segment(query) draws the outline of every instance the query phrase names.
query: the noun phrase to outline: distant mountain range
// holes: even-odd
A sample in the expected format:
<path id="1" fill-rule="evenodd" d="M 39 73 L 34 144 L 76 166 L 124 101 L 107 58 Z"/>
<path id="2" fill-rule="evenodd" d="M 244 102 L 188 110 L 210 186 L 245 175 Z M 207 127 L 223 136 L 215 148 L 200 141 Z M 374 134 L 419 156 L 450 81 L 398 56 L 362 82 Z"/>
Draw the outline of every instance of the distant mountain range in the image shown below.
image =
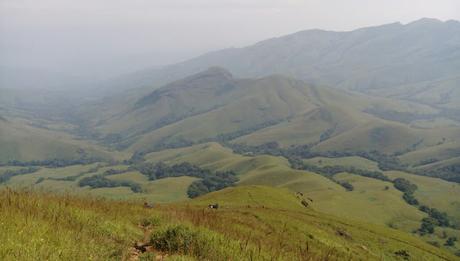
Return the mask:
<path id="1" fill-rule="evenodd" d="M 160 69 L 148 70 L 120 78 L 112 87 L 129 86 L 128 90 L 107 93 L 107 98 L 89 102 L 67 100 L 61 91 L 55 100 L 59 106 L 54 106 L 34 95 L 31 100 L 42 106 L 40 111 L 25 103 L 27 94 L 16 95 L 5 92 L 6 96 L 0 98 L 0 107 L 17 114 L 4 115 L 7 119 L 19 115 L 28 115 L 27 111 L 41 114 L 52 115 L 53 106 L 57 114 L 51 121 L 58 119 L 79 127 L 72 128 L 54 124 L 49 129 L 60 131 L 70 129 L 88 139 L 93 139 L 130 153 L 185 146 L 210 141 L 223 141 L 235 144 L 259 145 L 274 142 L 285 148 L 294 145 L 309 145 L 313 151 L 365 151 L 376 150 L 388 154 L 396 154 L 414 165 L 430 162 L 458 162 L 460 138 L 460 23 L 456 21 L 443 22 L 431 19 L 423 19 L 404 25 L 397 23 L 345 32 L 309 30 L 282 37 L 266 40 L 249 47 L 229 49 L 210 53 L 185 62 Z M 20 113 L 13 109 L 19 107 L 9 97 L 20 97 Z"/>
<path id="2" fill-rule="evenodd" d="M 404 98 L 449 107 L 459 108 L 460 92 L 458 86 L 460 77 L 460 22 L 452 20 L 444 22 L 434 19 L 425 18 L 405 25 L 397 23 L 359 29 L 348 32 L 338 32 L 319 30 L 308 30 L 277 38 L 269 39 L 244 48 L 234 48 L 208 53 L 187 61 L 160 69 L 146 70 L 117 80 L 116 86 L 144 86 L 158 87 L 164 84 L 199 72 L 213 66 L 222 66 L 238 77 L 258 78 L 274 74 L 281 74 L 316 84 L 359 91 L 382 96 Z"/>

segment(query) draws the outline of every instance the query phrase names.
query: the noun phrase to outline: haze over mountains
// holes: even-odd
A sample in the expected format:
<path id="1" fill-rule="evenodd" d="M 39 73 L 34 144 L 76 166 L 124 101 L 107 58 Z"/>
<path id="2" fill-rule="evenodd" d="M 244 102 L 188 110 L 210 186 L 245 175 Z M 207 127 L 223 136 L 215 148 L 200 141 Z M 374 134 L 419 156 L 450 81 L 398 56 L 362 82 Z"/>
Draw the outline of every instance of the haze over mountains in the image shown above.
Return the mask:
<path id="1" fill-rule="evenodd" d="M 205 70 L 212 66 L 220 66 L 227 69 L 236 76 L 256 78 L 274 74 L 281 74 L 304 80 L 310 83 L 373 93 L 373 94 L 407 98 L 408 89 L 417 94 L 416 100 L 425 101 L 432 97 L 435 103 L 449 104 L 447 99 L 458 98 L 458 91 L 451 86 L 458 83 L 459 71 L 460 22 L 452 20 L 444 22 L 434 19 L 425 18 L 405 25 L 398 23 L 359 29 L 348 32 L 338 32 L 318 30 L 308 30 L 277 38 L 266 40 L 244 48 L 235 48 L 209 53 L 188 61 L 158 70 L 146 70 L 125 79 L 121 79 L 121 84 L 134 84 L 156 86 Z M 427 88 L 433 85 L 443 85 L 437 88 Z"/>
<path id="2" fill-rule="evenodd" d="M 336 245 L 340 251 L 333 255 L 339 260 L 356 252 L 365 260 L 398 260 L 429 255 L 434 260 L 451 260 L 454 254 L 460 255 L 460 249 L 453 238 L 460 237 L 460 22 L 422 19 L 405 25 L 396 23 L 344 32 L 309 30 L 263 41 L 251 46 L 211 52 L 184 62 L 160 68 L 148 69 L 100 83 L 79 85 L 79 80 L 71 82 L 82 88 L 59 88 L 66 80 L 36 73 L 14 72 L 0 84 L 0 187 L 30 188 L 122 199 L 167 202 L 184 201 L 203 213 L 203 203 L 223 202 L 235 208 L 225 213 L 234 218 L 232 210 L 240 213 L 255 232 L 260 232 L 261 213 L 293 215 L 285 225 L 292 227 L 314 213 L 321 219 L 330 215 L 376 226 L 376 234 L 396 243 L 388 244 L 358 237 L 371 233 L 359 226 L 350 235 L 332 218 L 323 243 L 318 245 L 317 234 L 308 238 L 322 254 L 329 255 L 323 246 Z M 276 233 L 266 232 L 278 243 L 284 238 Z M 312 229 L 321 232 L 322 223 L 311 223 Z M 274 227 L 279 227 L 281 220 L 273 219 Z M 255 217 L 245 215 L 250 208 Z"/>
<path id="3" fill-rule="evenodd" d="M 146 70 L 110 83 L 113 90 L 106 93 L 107 97 L 94 102 L 86 102 L 76 95 L 71 99 L 62 94 L 38 95 L 16 94 L 9 86 L 10 92 L 2 91 L 2 108 L 20 115 L 35 114 L 52 115 L 73 125 L 79 125 L 78 129 L 120 149 L 135 152 L 219 139 L 253 145 L 276 141 L 282 146 L 309 144 L 316 150 L 367 151 L 376 149 L 385 153 L 399 153 L 412 150 L 433 148 L 452 151 L 437 161 L 460 157 L 451 147 L 457 148 L 460 136 L 459 124 L 460 89 L 458 88 L 460 69 L 460 23 L 456 21 L 442 21 L 426 18 L 404 25 L 397 23 L 360 29 L 349 32 L 336 32 L 317 30 L 309 30 L 278 38 L 266 40 L 249 47 L 225 50 L 209 53 L 188 61 L 160 69 Z M 419 162 L 431 158 L 428 152 Z"/>

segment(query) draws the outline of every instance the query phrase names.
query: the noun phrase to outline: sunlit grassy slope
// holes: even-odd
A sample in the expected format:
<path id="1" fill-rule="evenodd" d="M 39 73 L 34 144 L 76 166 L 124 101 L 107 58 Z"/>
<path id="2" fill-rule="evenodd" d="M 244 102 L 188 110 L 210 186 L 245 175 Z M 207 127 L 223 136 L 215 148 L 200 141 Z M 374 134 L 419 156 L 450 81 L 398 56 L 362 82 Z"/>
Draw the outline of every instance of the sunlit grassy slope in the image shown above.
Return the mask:
<path id="1" fill-rule="evenodd" d="M 128 166 L 120 165 L 100 167 L 97 172 L 84 174 L 73 180 L 62 180 L 62 178 L 74 176 L 87 171 L 97 166 L 102 163 L 88 165 L 78 165 L 61 168 L 42 168 L 38 171 L 33 173 L 15 176 L 5 183 L 0 185 L 0 187 L 27 188 L 31 188 L 62 193 L 71 193 L 79 195 L 85 195 L 102 196 L 106 198 L 125 200 L 148 200 L 154 202 L 168 202 L 184 200 L 188 199 L 187 190 L 189 186 L 197 178 L 187 177 L 183 177 L 167 178 L 153 181 L 149 181 L 147 177 L 136 171 L 131 171 L 119 174 L 108 176 L 109 179 L 120 180 L 133 181 L 142 186 L 143 193 L 135 193 L 128 187 L 102 188 L 92 189 L 88 187 L 79 187 L 78 182 L 83 178 L 101 174 L 110 169 L 119 170 L 125 170 Z M 4 167 L 0 169 L 0 175 L 4 170 L 13 169 L 17 167 Z"/>
<path id="2" fill-rule="evenodd" d="M 328 166 L 339 166 L 354 167 L 359 169 L 374 170 L 378 170 L 378 164 L 375 162 L 361 157 L 355 156 L 351 156 L 349 157 L 330 158 L 324 157 L 316 157 L 304 160 L 305 163 L 321 167 Z"/>
<path id="3" fill-rule="evenodd" d="M 295 192 L 302 192 L 314 200 L 312 207 L 323 212 L 369 222 L 397 227 L 407 231 L 411 231 L 419 226 L 421 219 L 426 215 L 415 208 L 405 203 L 402 198 L 402 193 L 393 188 L 392 184 L 378 180 L 347 174 L 337 175 L 337 180 L 347 180 L 356 187 L 355 191 L 349 192 L 336 183 L 324 177 L 314 173 L 291 169 L 286 159 L 280 157 L 266 156 L 260 156 L 250 157 L 238 155 L 216 143 L 193 146 L 185 149 L 174 149 L 148 154 L 146 158 L 151 161 L 163 161 L 167 163 L 191 162 L 205 168 L 209 168 L 217 170 L 233 170 L 240 174 L 240 181 L 237 185 L 264 185 L 287 188 Z M 356 161 L 376 167 L 374 162 L 351 158 Z M 349 161 L 349 157 L 340 161 Z M 332 165 L 340 165 L 339 162 Z"/>
<path id="4" fill-rule="evenodd" d="M 384 173 L 391 178 L 396 178 L 401 177 L 411 181 L 418 186 L 415 192 L 415 197 L 428 206 L 437 208 L 448 213 L 449 216 L 458 224 L 460 224 L 460 184 L 446 181 L 436 178 L 412 175 L 407 173 L 396 171 L 389 171 Z"/>
<path id="5" fill-rule="evenodd" d="M 406 253 L 413 260 L 456 260 L 455 256 L 427 244 L 403 232 L 375 225 L 350 221 L 344 218 L 338 218 L 317 212 L 300 204 L 300 200 L 289 190 L 255 186 L 225 189 L 188 202 L 165 205 L 159 205 L 153 209 L 144 209 L 140 203 L 130 203 L 98 199 L 5 190 L 0 191 L 0 241 L 0 260 L 116 260 L 133 258 L 132 245 L 146 236 L 147 244 L 154 245 L 153 252 L 140 255 L 153 261 L 156 256 L 168 254 L 167 260 L 227 260 L 235 258 L 241 260 L 401 260 Z M 206 204 L 217 202 L 221 205 L 218 210 L 207 210 Z M 139 224 L 151 225 L 149 234 L 144 234 Z M 167 247 L 160 242 L 170 242 L 178 247 Z"/>
<path id="6" fill-rule="evenodd" d="M 279 75 L 274 75 L 256 79 L 238 79 L 222 68 L 211 68 L 202 72 L 171 83 L 142 97 L 135 102 L 131 99 L 123 112 L 117 111 L 116 115 L 102 115 L 100 121 L 95 121 L 93 128 L 103 135 L 114 134 L 121 139 L 121 145 L 129 151 L 148 151 L 159 146 L 171 144 L 198 143 L 222 135 L 233 142 L 255 145 L 276 141 L 282 146 L 305 144 L 315 144 L 314 149 L 322 151 L 367 150 L 377 150 L 387 153 L 405 151 L 416 143 L 419 149 L 435 145 L 443 139 L 449 142 L 460 139 L 457 126 L 445 125 L 422 128 L 397 119 L 401 118 L 415 118 L 419 115 L 438 119 L 439 110 L 429 106 L 412 102 L 373 97 L 361 94 L 310 85 L 304 82 Z"/>

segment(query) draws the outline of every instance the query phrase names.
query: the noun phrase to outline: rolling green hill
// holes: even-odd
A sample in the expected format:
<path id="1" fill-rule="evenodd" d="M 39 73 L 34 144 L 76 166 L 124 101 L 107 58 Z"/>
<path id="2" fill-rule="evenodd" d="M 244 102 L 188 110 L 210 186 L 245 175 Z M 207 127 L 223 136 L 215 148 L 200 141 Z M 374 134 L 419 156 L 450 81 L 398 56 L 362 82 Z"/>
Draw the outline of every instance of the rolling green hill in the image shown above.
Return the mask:
<path id="1" fill-rule="evenodd" d="M 158 87 L 164 84 L 204 70 L 212 66 L 223 66 L 239 77 L 262 77 L 273 74 L 283 74 L 313 83 L 356 90 L 374 95 L 409 99 L 424 103 L 425 102 L 448 108 L 458 108 L 458 68 L 460 64 L 459 40 L 460 25 L 458 21 L 451 20 L 444 22 L 434 19 L 425 18 L 404 25 L 399 23 L 363 28 L 347 32 L 339 32 L 319 30 L 307 30 L 284 36 L 270 39 L 242 48 L 233 48 L 208 53 L 181 63 L 154 70 L 145 70 L 119 80 L 114 86 L 127 85 L 134 83 L 138 86 L 147 86 Z"/>
<path id="2" fill-rule="evenodd" d="M 238 79 L 222 68 L 210 68 L 208 70 L 171 83 L 123 107 L 123 111 L 112 115 L 104 115 L 100 121 L 93 121 L 92 128 L 103 137 L 105 141 L 129 152 L 146 152 L 176 147 L 183 147 L 210 141 L 229 142 L 235 144 L 259 145 L 274 142 L 285 148 L 294 145 L 309 145 L 312 151 L 322 153 L 334 151 L 347 152 L 378 151 L 382 153 L 401 155 L 404 163 L 415 166 L 437 151 L 437 147 L 448 147 L 440 160 L 444 160 L 457 157 L 458 142 L 460 138 L 460 127 L 449 123 L 422 127 L 418 125 L 422 119 L 442 119 L 442 110 L 430 106 L 412 102 L 370 96 L 311 85 L 301 81 L 277 75 L 256 79 Z M 419 160 L 408 161 L 412 154 Z M 416 157 L 424 152 L 426 156 Z"/>
<path id="3" fill-rule="evenodd" d="M 8 118 L 0 122 L 0 163 L 4 163 L 15 160 L 20 161 L 36 161 L 54 159 L 72 160 L 79 159 L 83 157 L 103 159 L 107 160 L 112 159 L 120 159 L 124 157 L 122 153 L 109 150 L 103 147 L 84 140 L 79 139 L 64 132 L 60 132 L 33 126 L 33 122 L 16 118 Z"/>
<path id="4" fill-rule="evenodd" d="M 249 47 L 213 52 L 179 64 L 137 74 L 132 83 L 144 86 L 110 91 L 102 99 L 99 92 L 88 99 L 61 91 L 17 90 L 0 87 L 0 211 L 0 223 L 1 235 L 0 258 L 58 260 L 62 259 L 89 260 L 152 258 L 156 255 L 174 260 L 268 260 L 456 260 L 452 253 L 459 255 L 460 223 L 460 94 L 458 89 L 460 61 L 460 22 L 423 19 L 406 25 L 397 23 L 345 32 L 310 30 L 264 41 Z M 132 245 L 143 238 L 150 252 Z M 142 209 L 141 205 L 145 201 L 155 203 L 154 209 Z M 207 204 L 221 204 L 218 210 L 207 209 Z M 169 240 L 180 245 L 173 250 Z"/>

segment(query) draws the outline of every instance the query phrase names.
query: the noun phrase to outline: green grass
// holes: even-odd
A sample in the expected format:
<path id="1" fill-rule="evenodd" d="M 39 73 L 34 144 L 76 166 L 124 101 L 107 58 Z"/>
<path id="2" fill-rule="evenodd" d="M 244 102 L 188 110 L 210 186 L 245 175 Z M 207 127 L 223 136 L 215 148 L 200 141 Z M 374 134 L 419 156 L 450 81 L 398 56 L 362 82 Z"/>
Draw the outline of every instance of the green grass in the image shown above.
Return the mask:
<path id="1" fill-rule="evenodd" d="M 343 187 L 324 177 L 314 173 L 291 169 L 286 159 L 281 157 L 265 156 L 258 156 L 252 157 L 238 155 L 216 143 L 210 143 L 190 147 L 183 149 L 174 149 L 148 154 L 146 159 L 153 162 L 162 161 L 171 164 L 185 161 L 215 170 L 232 170 L 238 172 L 240 180 L 239 185 L 262 185 L 286 188 L 294 192 L 302 192 L 314 200 L 312 207 L 322 212 L 357 220 L 384 225 L 396 227 L 406 231 L 411 231 L 419 226 L 421 219 L 426 215 L 403 201 L 401 192 L 394 189 L 391 183 L 349 174 L 342 174 L 335 176 L 339 180 L 347 180 L 356 187 L 355 191 L 347 192 Z M 376 167 L 375 163 L 359 158 L 352 157 L 339 159 L 340 163 L 348 163 L 357 162 L 361 164 Z M 333 163 L 333 159 L 327 162 Z M 389 190 L 383 190 L 388 186 Z"/>
<path id="2" fill-rule="evenodd" d="M 0 151 L 0 163 L 4 163 L 12 160 L 27 161 L 53 159 L 74 159 L 79 158 L 79 150 L 82 149 L 90 156 L 105 159 L 123 159 L 127 157 L 127 154 L 123 152 L 110 151 L 100 146 L 84 140 L 78 139 L 70 135 L 63 132 L 53 131 L 32 126 L 32 123 L 24 120 L 15 119 L 13 120 L 9 120 L 0 124 L 0 144 L 2 144 Z"/>
<path id="3" fill-rule="evenodd" d="M 179 201 L 188 199 L 187 190 L 189 186 L 197 178 L 187 177 L 167 178 L 153 181 L 149 181 L 146 176 L 136 171 L 132 171 L 124 173 L 108 176 L 108 179 L 133 181 L 140 184 L 143 190 L 143 193 L 134 193 L 129 187 L 103 188 L 92 189 L 88 187 L 82 187 L 78 186 L 78 182 L 83 178 L 101 174 L 110 169 L 120 170 L 124 170 L 128 167 L 124 165 L 107 166 L 99 168 L 97 172 L 85 174 L 73 181 L 57 180 L 63 178 L 73 176 L 91 169 L 102 163 L 96 163 L 88 165 L 77 165 L 61 168 L 42 168 L 38 171 L 30 174 L 20 175 L 12 177 L 9 181 L 4 184 L 0 184 L 0 187 L 31 188 L 39 189 L 45 191 L 50 191 L 64 193 L 71 193 L 81 195 L 89 194 L 95 196 L 100 196 L 112 199 L 125 200 L 133 200 L 138 201 L 147 200 L 151 202 L 168 202 Z M 2 167 L 0 171 L 4 169 L 12 169 L 9 167 Z M 44 180 L 37 184 L 40 179 Z"/>
<path id="4" fill-rule="evenodd" d="M 314 201 L 309 207 L 319 212 L 342 217 L 352 220 L 396 228 L 403 231 L 411 232 L 419 227 L 421 219 L 427 215 L 415 207 L 408 205 L 402 198 L 402 193 L 394 188 L 392 184 L 384 181 L 343 173 L 333 176 L 336 181 L 347 181 L 354 186 L 354 191 L 348 191 L 333 181 L 315 173 L 291 169 L 288 162 L 285 158 L 265 155 L 259 156 L 244 156 L 233 153 L 230 149 L 223 147 L 217 143 L 207 143 L 184 148 L 166 150 L 145 155 L 148 162 L 157 162 L 162 161 L 168 164 L 187 162 L 215 171 L 231 170 L 235 171 L 240 179 L 236 186 L 263 185 L 286 189 L 292 192 L 301 192 Z M 71 176 L 87 170 L 98 164 L 83 166 L 76 166 L 54 169 L 43 168 L 35 173 L 13 177 L 6 185 L 20 187 L 36 186 L 37 188 L 59 192 L 69 192 L 79 195 L 90 195 L 118 200 L 141 201 L 147 201 L 155 203 L 168 202 L 188 201 L 187 188 L 196 179 L 189 177 L 168 178 L 153 181 L 149 181 L 147 177 L 136 171 L 130 171 L 125 173 L 108 176 L 109 179 L 120 180 L 129 180 L 140 184 L 143 189 L 143 193 L 134 193 L 128 187 L 106 188 L 92 189 L 88 187 L 78 187 L 78 181 L 59 181 L 46 179 L 39 184 L 34 185 L 39 178 L 54 178 Z M 453 197 L 451 202 L 443 201 L 449 195 L 441 192 L 446 190 L 447 186 L 453 184 L 436 179 L 431 179 L 432 183 L 428 182 L 426 187 L 439 188 L 438 193 L 430 192 L 425 197 L 421 195 L 419 200 L 424 203 L 428 197 L 432 200 L 431 206 L 441 205 L 440 210 L 454 212 L 457 206 Z M 306 160 L 311 163 L 326 165 L 354 166 L 366 169 L 377 169 L 376 163 L 359 157 L 344 157 L 335 159 L 321 158 L 315 158 Z M 79 178 L 100 174 L 109 169 L 127 169 L 124 165 L 102 167 L 95 173 L 87 174 Z M 267 196 L 266 204 L 283 205 L 272 198 Z M 437 241 L 439 237 L 432 238 L 424 237 L 428 241 Z M 412 178 L 426 178 L 407 174 Z M 456 231 L 449 231 L 450 235 L 455 235 Z M 426 189 L 418 191 L 422 193 Z"/>
<path id="5" fill-rule="evenodd" d="M 141 232 L 136 227 L 136 222 L 144 216 L 141 208 L 121 202 L 111 202 L 86 198 L 78 198 L 66 196 L 56 196 L 49 194 L 41 194 L 26 192 L 18 192 L 2 189 L 0 193 L 0 239 L 2 243 L 0 247 L 0 259 L 5 260 L 105 260 L 113 258 L 122 257 L 125 251 L 132 241 L 141 236 Z"/>
<path id="6" fill-rule="evenodd" d="M 146 236 L 137 224 L 151 224 L 151 235 L 147 235 L 147 242 L 154 247 L 153 253 L 140 255 L 144 257 L 168 254 L 172 260 L 227 260 L 234 258 L 241 260 L 265 260 L 269 259 L 286 260 L 400 260 L 395 252 L 405 250 L 413 260 L 456 260 L 455 256 L 432 246 L 406 233 L 384 227 L 323 214 L 300 204 L 300 199 L 287 189 L 280 189 L 258 186 L 227 188 L 184 203 L 160 205 L 153 209 L 144 209 L 140 203 L 131 203 L 83 197 L 21 191 L 0 190 L 0 227 L 3 233 L 0 234 L 0 260 L 92 260 L 129 259 L 132 245 Z M 206 210 L 206 204 L 217 202 L 222 206 L 217 210 Z"/>
<path id="7" fill-rule="evenodd" d="M 330 158 L 324 157 L 318 157 L 302 160 L 308 164 L 312 164 L 320 167 L 329 166 L 337 166 L 354 167 L 359 169 L 379 171 L 378 164 L 375 162 L 361 157 L 355 156 L 351 156 L 349 157 Z"/>
<path id="8" fill-rule="evenodd" d="M 390 171 L 384 173 L 391 178 L 404 178 L 417 185 L 417 189 L 414 195 L 422 204 L 439 209 L 439 210 L 447 212 L 450 217 L 460 226 L 460 184 L 446 181 L 436 178 L 413 175 L 407 173 L 396 171 Z"/>

